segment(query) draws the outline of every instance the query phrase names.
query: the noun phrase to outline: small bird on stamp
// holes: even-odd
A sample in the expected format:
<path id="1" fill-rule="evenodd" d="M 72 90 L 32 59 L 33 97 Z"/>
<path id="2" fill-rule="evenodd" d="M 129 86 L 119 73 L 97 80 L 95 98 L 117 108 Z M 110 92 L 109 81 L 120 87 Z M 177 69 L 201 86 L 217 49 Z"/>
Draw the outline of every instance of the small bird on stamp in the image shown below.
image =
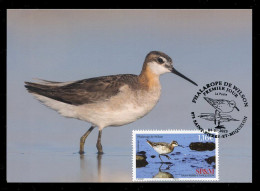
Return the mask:
<path id="1" fill-rule="evenodd" d="M 148 140 L 147 141 L 147 142 L 159 155 L 160 160 L 163 162 L 160 156 L 162 155 L 163 156 L 168 157 L 166 158 L 171 159 L 167 154 L 171 153 L 172 151 L 173 153 L 174 148 L 178 146 L 179 146 L 177 142 L 175 141 L 170 142 L 172 143 L 158 142 L 152 142 Z"/>
<path id="2" fill-rule="evenodd" d="M 80 154 L 84 154 L 84 147 L 85 141 L 88 136 L 95 127 L 98 127 L 99 132 L 96 146 L 99 154 L 103 154 L 103 149 L 101 143 L 102 130 L 106 127 L 111 126 L 120 126 L 131 123 L 144 116 L 152 110 L 158 101 L 161 93 L 161 87 L 159 77 L 162 74 L 170 72 L 175 74 L 187 80 L 196 86 L 197 84 L 179 72 L 173 67 L 173 63 L 171 58 L 163 52 L 155 51 L 151 51 L 145 58 L 140 75 L 124 74 L 97 77 L 69 82 L 56 82 L 37 79 L 41 81 L 36 83 L 29 82 L 25 82 L 27 90 L 37 99 L 47 106 L 55 110 L 63 116 L 71 118 L 75 118 L 81 120 L 86 121 L 92 124 L 88 131 L 80 138 Z"/>
<path id="3" fill-rule="evenodd" d="M 233 111 L 235 108 L 238 112 L 239 110 L 236 105 L 236 102 L 232 100 L 218 99 L 213 99 L 208 97 L 204 97 L 204 98 L 215 110 L 214 121 L 215 125 L 218 121 L 218 126 L 216 126 L 221 128 L 220 123 L 220 122 L 226 120 L 222 118 L 221 114 L 224 113 L 229 113 Z M 231 118 L 230 118 L 229 120 L 236 120 Z M 227 118 L 225 119 L 228 120 Z"/>

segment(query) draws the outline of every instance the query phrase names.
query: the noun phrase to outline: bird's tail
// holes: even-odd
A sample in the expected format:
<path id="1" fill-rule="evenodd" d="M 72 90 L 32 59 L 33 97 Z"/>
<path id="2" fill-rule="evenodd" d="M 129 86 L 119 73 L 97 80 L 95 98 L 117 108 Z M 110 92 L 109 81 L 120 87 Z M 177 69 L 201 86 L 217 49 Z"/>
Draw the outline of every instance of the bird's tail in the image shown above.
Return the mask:
<path id="1" fill-rule="evenodd" d="M 153 146 L 153 143 L 147 139 L 146 139 L 148 144 L 151 146 Z"/>
<path id="2" fill-rule="evenodd" d="M 204 97 L 204 98 L 208 103 L 212 105 L 213 101 L 213 99 L 208 97 Z"/>
<path id="3" fill-rule="evenodd" d="M 44 85 L 30 82 L 25 82 L 26 86 L 25 84 L 25 87 L 28 91 L 29 93 L 33 93 L 41 95 L 44 95 L 45 93 L 48 89 L 48 87 Z"/>

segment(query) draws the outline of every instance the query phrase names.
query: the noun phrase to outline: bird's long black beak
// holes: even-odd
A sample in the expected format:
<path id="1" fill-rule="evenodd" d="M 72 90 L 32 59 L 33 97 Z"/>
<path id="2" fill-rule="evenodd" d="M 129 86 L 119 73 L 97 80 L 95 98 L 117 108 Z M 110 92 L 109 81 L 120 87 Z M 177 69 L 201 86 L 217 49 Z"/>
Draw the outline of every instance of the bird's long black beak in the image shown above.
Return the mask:
<path id="1" fill-rule="evenodd" d="M 173 69 L 172 67 L 171 72 L 185 79 L 195 85 L 198 86 L 195 82 L 185 76 L 179 72 L 174 68 Z"/>

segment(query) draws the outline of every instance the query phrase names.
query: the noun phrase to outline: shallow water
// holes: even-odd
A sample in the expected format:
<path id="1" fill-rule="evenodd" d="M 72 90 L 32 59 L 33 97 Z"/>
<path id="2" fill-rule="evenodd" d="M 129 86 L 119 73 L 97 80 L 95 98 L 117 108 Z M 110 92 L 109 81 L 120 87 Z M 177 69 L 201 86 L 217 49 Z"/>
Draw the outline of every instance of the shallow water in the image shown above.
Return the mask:
<path id="1" fill-rule="evenodd" d="M 105 154 L 101 155 L 96 155 L 96 148 L 88 148 L 88 152 L 84 155 L 80 155 L 76 152 L 77 148 L 62 149 L 58 152 L 51 149 L 42 149 L 40 147 L 38 151 L 13 152 L 7 153 L 7 169 L 8 167 L 7 178 L 7 182 L 129 182 L 132 180 L 132 176 L 131 148 L 108 148 Z"/>
<path id="2" fill-rule="evenodd" d="M 15 144 L 16 148 L 10 147 L 7 151 L 7 181 L 10 182 L 132 182 L 132 147 L 117 147 L 107 146 L 105 150 L 105 154 L 100 158 L 97 157 L 95 146 L 88 146 L 86 153 L 82 158 L 77 152 L 79 147 L 66 145 L 61 147 L 49 146 L 27 146 Z M 241 182 L 251 182 L 252 167 L 250 149 L 244 148 L 246 149 L 221 148 L 219 152 L 219 174 L 220 182 L 234 182 L 234 180 Z M 150 177 L 158 175 L 160 166 L 164 176 L 169 176 L 171 173 L 175 178 L 179 176 L 176 172 L 181 167 L 179 166 L 181 156 L 185 156 L 181 147 L 177 147 L 170 156 L 173 160 L 173 166 L 168 169 L 168 164 L 164 164 L 161 166 L 160 160 L 155 152 L 150 148 L 150 154 L 155 155 L 155 159 L 148 156 L 147 160 L 150 161 L 148 168 L 143 173 L 143 175 L 147 174 Z M 166 162 L 170 162 L 167 158 L 162 156 L 162 159 Z M 183 154 L 177 154 L 177 152 L 181 152 Z"/>

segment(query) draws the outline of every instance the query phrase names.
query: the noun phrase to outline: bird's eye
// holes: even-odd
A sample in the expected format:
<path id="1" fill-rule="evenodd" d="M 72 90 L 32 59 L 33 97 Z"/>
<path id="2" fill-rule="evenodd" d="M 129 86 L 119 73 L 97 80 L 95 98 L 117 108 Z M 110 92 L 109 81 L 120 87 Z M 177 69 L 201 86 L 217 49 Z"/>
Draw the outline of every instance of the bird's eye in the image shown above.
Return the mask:
<path id="1" fill-rule="evenodd" d="M 160 58 L 157 58 L 157 60 L 159 63 L 163 63 L 164 62 L 162 58 L 158 57 Z"/>

